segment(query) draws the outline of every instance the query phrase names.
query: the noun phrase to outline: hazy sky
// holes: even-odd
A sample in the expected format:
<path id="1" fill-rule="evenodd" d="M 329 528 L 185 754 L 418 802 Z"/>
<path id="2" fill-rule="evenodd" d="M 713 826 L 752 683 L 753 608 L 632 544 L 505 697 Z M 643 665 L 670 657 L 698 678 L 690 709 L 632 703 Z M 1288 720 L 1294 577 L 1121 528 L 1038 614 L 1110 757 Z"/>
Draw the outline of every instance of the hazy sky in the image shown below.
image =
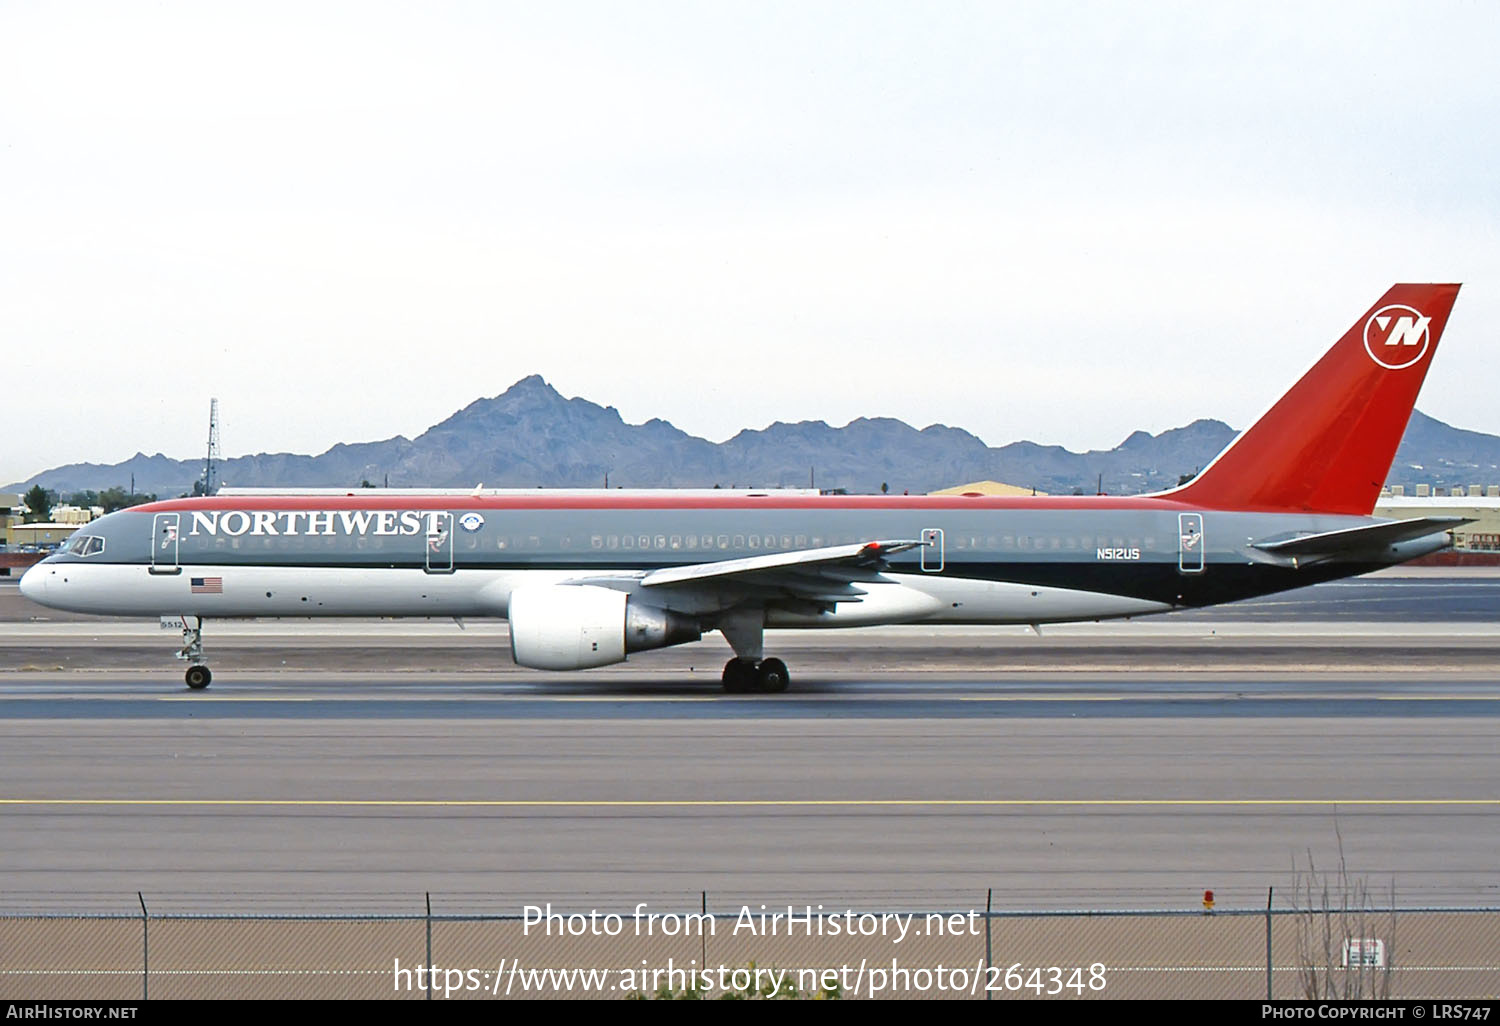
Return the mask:
<path id="1" fill-rule="evenodd" d="M 220 398 L 224 452 L 320 451 L 337 442 L 410 435 L 531 373 L 639 422 L 656 415 L 713 440 L 773 421 L 884 415 L 964 426 L 993 445 L 1026 438 L 1082 450 L 1211 415 L 1244 427 L 1395 280 L 1466 282 L 1419 406 L 1456 425 L 1499 433 L 1500 205 L 1500 5 L 1488 2 L 1384 4 L 742 3 L 25 3 L 0 2 L 0 483 L 69 461 L 117 462 L 138 451 L 201 455 L 211 395 Z"/>

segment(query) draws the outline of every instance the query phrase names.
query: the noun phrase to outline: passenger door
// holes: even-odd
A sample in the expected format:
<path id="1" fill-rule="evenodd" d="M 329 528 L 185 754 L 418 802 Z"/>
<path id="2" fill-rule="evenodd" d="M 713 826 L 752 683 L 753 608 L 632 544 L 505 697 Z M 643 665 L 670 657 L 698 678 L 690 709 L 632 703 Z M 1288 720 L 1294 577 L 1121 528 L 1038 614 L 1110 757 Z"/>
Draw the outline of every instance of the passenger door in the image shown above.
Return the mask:
<path id="1" fill-rule="evenodd" d="M 944 534 L 942 529 L 930 528 L 922 531 L 921 567 L 924 572 L 934 573 L 941 572 L 944 568 Z"/>
<path id="2" fill-rule="evenodd" d="M 427 516 L 425 569 L 427 573 L 452 573 L 454 569 L 453 560 L 453 518 L 450 512 L 438 512 Z"/>
<path id="3" fill-rule="evenodd" d="M 179 535 L 180 513 L 159 513 L 154 516 L 149 572 L 155 574 L 178 574 L 181 570 L 179 562 Z"/>
<path id="4" fill-rule="evenodd" d="M 1202 515 L 1197 513 L 1179 513 L 1179 571 L 1184 574 L 1201 573 L 1205 568 L 1205 544 Z"/>

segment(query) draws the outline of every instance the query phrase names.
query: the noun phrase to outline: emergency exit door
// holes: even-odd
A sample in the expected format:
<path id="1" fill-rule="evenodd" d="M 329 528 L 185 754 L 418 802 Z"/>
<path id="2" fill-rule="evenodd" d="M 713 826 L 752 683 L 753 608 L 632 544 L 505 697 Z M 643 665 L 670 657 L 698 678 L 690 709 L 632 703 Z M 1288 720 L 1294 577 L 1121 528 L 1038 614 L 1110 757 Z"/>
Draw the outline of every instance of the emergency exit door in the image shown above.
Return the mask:
<path id="1" fill-rule="evenodd" d="M 944 562 L 943 533 L 942 529 L 924 529 L 922 533 L 921 567 L 924 572 L 935 573 L 944 570 Z"/>

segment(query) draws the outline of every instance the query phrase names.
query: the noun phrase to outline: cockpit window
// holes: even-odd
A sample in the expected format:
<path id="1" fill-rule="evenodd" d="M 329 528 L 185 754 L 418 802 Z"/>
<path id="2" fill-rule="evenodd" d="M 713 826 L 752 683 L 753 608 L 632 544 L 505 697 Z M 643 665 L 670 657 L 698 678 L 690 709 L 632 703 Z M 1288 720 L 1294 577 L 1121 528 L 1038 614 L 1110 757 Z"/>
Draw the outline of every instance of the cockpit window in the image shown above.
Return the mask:
<path id="1" fill-rule="evenodd" d="M 103 551 L 105 547 L 105 539 L 98 535 L 74 535 L 63 551 L 76 556 L 85 557 L 94 555 Z"/>

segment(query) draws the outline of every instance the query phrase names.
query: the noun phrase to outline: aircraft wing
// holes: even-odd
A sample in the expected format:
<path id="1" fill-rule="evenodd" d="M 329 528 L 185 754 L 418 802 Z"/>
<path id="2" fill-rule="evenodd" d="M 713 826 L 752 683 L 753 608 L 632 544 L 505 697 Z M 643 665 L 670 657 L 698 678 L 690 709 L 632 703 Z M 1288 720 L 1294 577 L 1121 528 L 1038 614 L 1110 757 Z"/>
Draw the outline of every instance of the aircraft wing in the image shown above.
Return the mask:
<path id="1" fill-rule="evenodd" d="M 887 555 L 922 546 L 924 542 L 917 540 L 886 540 L 787 552 L 659 569 L 647 573 L 640 582 L 643 587 L 651 587 L 700 582 L 712 579 L 736 578 L 747 580 L 768 575 L 775 576 L 791 573 L 821 572 L 841 568 L 860 570 L 883 569 Z"/>
<path id="2" fill-rule="evenodd" d="M 726 599 L 811 612 L 832 610 L 838 603 L 860 603 L 868 592 L 858 585 L 882 582 L 888 556 L 925 545 L 921 540 L 879 540 L 870 542 L 808 549 L 659 569 L 647 572 L 638 582 L 643 589 L 659 590 L 670 603 L 692 602 L 694 594 L 711 605 L 722 605 Z"/>
<path id="3" fill-rule="evenodd" d="M 620 588 L 655 590 L 668 607 L 707 611 L 746 601 L 762 605 L 816 611 L 829 609 L 841 602 L 860 602 L 867 593 L 859 583 L 882 583 L 887 556 L 927 544 L 919 540 L 880 540 L 868 542 L 793 551 L 664 568 L 625 575 L 589 576 L 564 583 Z"/>
<path id="4" fill-rule="evenodd" d="M 867 592 L 858 583 L 882 583 L 886 556 L 923 546 L 927 541 L 888 540 L 821 547 L 691 564 L 632 573 L 582 577 L 566 580 L 571 585 L 596 585 L 605 588 L 653 588 L 668 605 L 712 609 L 745 600 L 781 607 L 799 606 L 828 609 L 841 601 L 859 601 Z"/>
<path id="5" fill-rule="evenodd" d="M 1302 536 L 1275 541 L 1257 542 L 1254 547 L 1276 555 L 1301 558 L 1312 556 L 1328 557 L 1371 550 L 1430 535 L 1470 522 L 1473 518 L 1439 516 L 1414 518 Z"/>

